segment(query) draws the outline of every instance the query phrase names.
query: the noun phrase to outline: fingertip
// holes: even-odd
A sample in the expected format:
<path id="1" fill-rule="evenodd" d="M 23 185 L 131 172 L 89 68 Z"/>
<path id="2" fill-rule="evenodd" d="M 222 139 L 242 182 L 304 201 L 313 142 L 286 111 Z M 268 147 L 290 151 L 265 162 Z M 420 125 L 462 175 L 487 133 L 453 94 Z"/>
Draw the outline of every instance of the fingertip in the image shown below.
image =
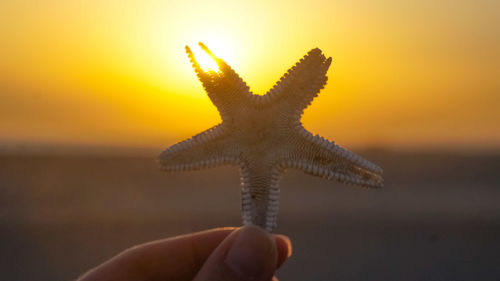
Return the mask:
<path id="1" fill-rule="evenodd" d="M 290 240 L 289 237 L 288 237 L 284 235 L 276 234 L 274 235 L 275 239 L 275 243 L 277 248 L 278 253 L 278 257 L 277 268 L 281 267 L 286 260 L 292 255 L 292 245 Z"/>
<path id="2" fill-rule="evenodd" d="M 262 228 L 252 225 L 248 225 L 239 229 L 236 235 L 235 239 L 226 255 L 225 260 L 226 265 L 239 275 L 242 276 L 254 278 L 258 278 L 270 270 L 275 266 L 274 262 L 278 255 L 276 252 L 273 237 Z"/>
<path id="3" fill-rule="evenodd" d="M 274 234 L 275 237 L 277 245 L 280 245 L 280 247 L 284 247 L 286 251 L 287 255 L 287 257 L 290 257 L 292 254 L 292 244 L 290 239 L 288 236 L 280 234 Z"/>

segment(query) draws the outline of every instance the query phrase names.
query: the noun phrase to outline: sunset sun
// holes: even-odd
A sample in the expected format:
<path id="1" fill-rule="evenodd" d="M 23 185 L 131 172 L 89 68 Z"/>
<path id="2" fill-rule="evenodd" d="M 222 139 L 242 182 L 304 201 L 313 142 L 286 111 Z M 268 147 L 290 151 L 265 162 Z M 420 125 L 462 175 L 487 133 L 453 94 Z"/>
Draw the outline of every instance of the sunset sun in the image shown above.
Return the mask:
<path id="1" fill-rule="evenodd" d="M 215 71 L 215 72 L 219 71 L 219 67 L 213 58 L 212 58 L 198 46 L 195 46 L 191 49 L 197 61 L 200 65 L 203 70 L 207 72 L 210 71 Z"/>

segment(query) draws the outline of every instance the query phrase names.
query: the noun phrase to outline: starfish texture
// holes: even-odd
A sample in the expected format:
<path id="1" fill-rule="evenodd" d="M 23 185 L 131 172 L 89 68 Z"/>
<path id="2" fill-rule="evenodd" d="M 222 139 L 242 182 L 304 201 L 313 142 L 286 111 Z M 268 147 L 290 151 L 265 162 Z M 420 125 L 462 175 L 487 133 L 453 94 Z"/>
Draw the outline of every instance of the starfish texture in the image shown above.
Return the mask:
<path id="1" fill-rule="evenodd" d="M 246 84 L 228 64 L 216 56 L 204 45 L 200 43 L 201 48 L 218 64 L 218 71 L 202 69 L 187 45 L 186 50 L 195 71 L 211 100 L 217 108 L 222 120 L 220 124 L 172 146 L 161 153 L 159 160 L 162 169 L 166 171 L 176 171 L 193 170 L 221 165 L 237 165 L 241 168 L 243 224 L 256 224 L 270 231 L 275 228 L 279 202 L 279 177 L 286 168 L 295 168 L 310 174 L 345 183 L 365 187 L 379 187 L 383 185 L 382 171 L 380 167 L 320 136 L 313 135 L 304 128 L 300 120 L 304 110 L 317 95 L 327 82 L 326 74 L 331 62 L 331 58 L 326 58 L 318 48 L 312 49 L 279 80 L 274 87 L 264 95 L 254 95 Z"/>

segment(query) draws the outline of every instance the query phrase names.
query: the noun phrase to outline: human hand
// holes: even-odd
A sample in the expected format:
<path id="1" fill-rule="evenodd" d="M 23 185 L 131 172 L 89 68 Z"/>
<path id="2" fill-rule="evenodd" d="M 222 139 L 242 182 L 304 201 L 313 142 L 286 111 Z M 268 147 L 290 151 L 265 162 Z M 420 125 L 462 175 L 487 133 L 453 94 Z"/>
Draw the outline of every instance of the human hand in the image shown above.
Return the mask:
<path id="1" fill-rule="evenodd" d="M 291 246 L 290 241 L 286 236 L 269 234 L 257 226 L 245 226 L 240 228 L 220 228 L 151 242 L 133 247 L 128 249 L 81 276 L 77 281 L 112 281 L 116 280 L 125 281 L 163 281 L 172 280 L 181 281 L 185 280 L 194 281 L 208 280 L 241 281 L 246 280 L 261 281 L 278 280 L 272 276 L 291 254 Z"/>

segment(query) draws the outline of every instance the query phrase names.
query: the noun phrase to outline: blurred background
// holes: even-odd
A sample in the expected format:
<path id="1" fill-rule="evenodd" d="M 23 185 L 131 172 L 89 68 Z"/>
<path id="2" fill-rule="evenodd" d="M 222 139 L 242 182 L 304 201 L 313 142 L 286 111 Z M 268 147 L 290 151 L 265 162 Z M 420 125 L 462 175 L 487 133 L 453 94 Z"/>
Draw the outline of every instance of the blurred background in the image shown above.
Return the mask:
<path id="1" fill-rule="evenodd" d="M 207 228 L 240 224 L 239 170 L 232 166 L 196 172 L 168 174 L 159 171 L 155 157 L 166 147 L 221 122 L 218 113 L 205 94 L 184 53 L 184 45 L 195 46 L 201 40 L 243 77 L 255 94 L 265 94 L 282 75 L 311 48 L 318 47 L 333 60 L 328 85 L 305 112 L 302 120 L 306 128 L 358 153 L 385 168 L 386 187 L 379 190 L 365 190 L 330 182 L 291 170 L 283 175 L 281 205 L 277 232 L 288 234 L 294 243 L 294 256 L 278 275 L 281 280 L 500 280 L 500 131 L 498 127 L 500 103 L 500 35 L 499 2 L 494 0 L 464 1 L 251 1 L 60 1 L 7 0 L 0 2 L 0 183 L 0 280 L 70 280 L 124 249 L 138 243 Z"/>

